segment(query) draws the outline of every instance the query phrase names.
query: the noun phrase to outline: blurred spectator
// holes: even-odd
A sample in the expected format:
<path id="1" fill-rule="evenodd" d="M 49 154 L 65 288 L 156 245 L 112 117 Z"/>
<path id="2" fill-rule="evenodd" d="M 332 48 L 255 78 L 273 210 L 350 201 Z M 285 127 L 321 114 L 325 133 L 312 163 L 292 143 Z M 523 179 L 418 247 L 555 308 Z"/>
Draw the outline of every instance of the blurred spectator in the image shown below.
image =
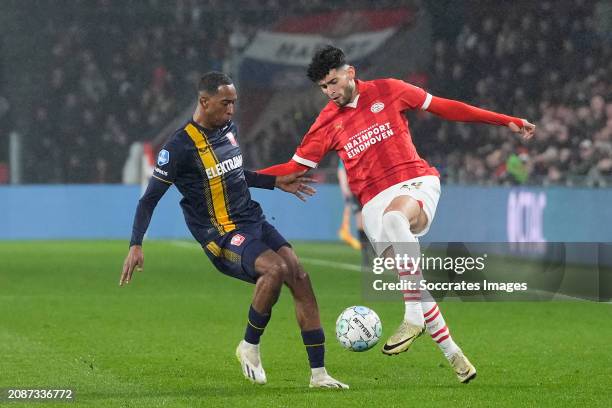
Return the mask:
<path id="1" fill-rule="evenodd" d="M 228 68 L 228 62 L 236 62 L 258 28 L 265 27 L 283 16 L 338 9 L 359 9 L 373 6 L 365 0 L 338 0 L 331 2 L 304 0 L 285 2 L 278 0 L 244 0 L 238 8 L 234 3 L 215 0 L 150 0 L 136 1 L 102 0 L 80 1 L 76 0 L 63 7 L 41 6 L 42 24 L 49 44 L 41 47 L 41 59 L 49 62 L 42 96 L 32 108 L 33 123 L 27 138 L 25 165 L 28 182 L 120 182 L 121 170 L 132 142 L 152 139 L 193 100 L 194 87 L 200 74 L 211 69 L 222 70 Z M 375 8 L 397 7 L 415 0 L 384 0 L 376 3 Z M 295 134 L 296 129 L 279 128 L 283 135 Z M 24 10 L 33 5 L 24 4 Z"/>
<path id="2" fill-rule="evenodd" d="M 57 15 L 49 15 L 46 30 L 52 45 L 49 49 L 49 65 L 45 93 L 33 110 L 34 124 L 28 139 L 30 144 L 26 150 L 26 170 L 31 182 L 121 182 L 121 170 L 131 142 L 151 139 L 193 99 L 194 86 L 199 75 L 206 70 L 221 67 L 222 53 L 217 50 L 226 44 L 226 24 L 228 12 L 219 12 L 218 7 L 203 13 L 203 5 L 198 1 L 150 2 L 149 6 L 113 0 L 98 0 L 93 4 L 73 3 L 69 14 L 58 10 Z"/>
<path id="3" fill-rule="evenodd" d="M 410 123 L 418 150 L 429 162 L 439 168 L 445 181 L 453 183 L 610 186 L 611 182 L 612 152 L 612 46 L 602 38 L 596 25 L 594 0 L 491 2 L 468 0 L 464 23 L 456 36 L 434 34 L 431 68 L 425 73 L 413 73 L 409 80 L 427 87 L 433 94 L 461 100 L 482 107 L 521 116 L 535 121 L 539 128 L 535 139 L 526 144 L 502 128 L 445 122 L 429 114 L 417 113 Z M 131 142 L 151 139 L 193 99 L 193 87 L 202 71 L 227 67 L 248 45 L 257 30 L 286 15 L 332 10 L 371 7 L 371 2 L 356 0 L 282 2 L 278 0 L 246 0 L 238 10 L 228 2 L 188 0 L 125 2 L 115 0 L 95 0 L 91 2 L 75 2 L 68 10 L 57 9 L 44 26 L 52 47 L 48 47 L 49 64 L 45 94 L 32 108 L 33 123 L 25 160 L 30 182 L 118 182 Z M 319 110 L 320 102 L 304 99 L 294 110 L 274 120 L 246 146 L 248 163 L 256 167 L 288 158 Z M 376 3 L 376 9 L 420 3 L 414 0 L 398 1 L 385 0 Z"/>
<path id="4" fill-rule="evenodd" d="M 598 37 L 594 21 L 594 1 L 582 0 L 546 1 L 541 2 L 497 3 L 478 3 L 477 12 L 467 18 L 461 33 L 454 42 L 440 39 L 435 42 L 432 75 L 428 82 L 432 93 L 458 99 L 493 110 L 510 113 L 533 120 L 539 126 L 535 141 L 523 143 L 508 132 L 500 133 L 499 128 L 477 127 L 477 135 L 468 139 L 477 141 L 476 145 L 466 144 L 464 124 L 436 122 L 437 130 L 426 122 L 426 134 L 422 121 L 412 121 L 417 146 L 426 158 L 445 170 L 443 175 L 449 182 L 463 182 L 515 184 L 574 185 L 603 186 L 610 185 L 610 175 L 612 120 L 612 100 L 608 99 L 612 93 L 612 50 L 610 43 Z M 436 150 L 449 141 L 451 153 L 462 149 L 462 159 L 450 159 L 450 155 L 436 154 Z M 420 146 L 419 134 L 433 135 L 438 142 Z M 500 160 L 505 161 L 506 177 L 497 165 Z M 472 155 L 475 150 L 488 155 Z"/>

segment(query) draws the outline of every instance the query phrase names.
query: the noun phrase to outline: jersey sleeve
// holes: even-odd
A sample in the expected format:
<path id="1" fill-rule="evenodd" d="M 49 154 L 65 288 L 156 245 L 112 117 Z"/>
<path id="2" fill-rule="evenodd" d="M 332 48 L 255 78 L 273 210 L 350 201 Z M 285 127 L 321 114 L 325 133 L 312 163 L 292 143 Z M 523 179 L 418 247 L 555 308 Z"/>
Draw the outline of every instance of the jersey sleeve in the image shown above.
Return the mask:
<path id="1" fill-rule="evenodd" d="M 145 192 L 139 201 L 134 219 L 132 231 L 132 236 L 130 242 L 130 246 L 137 245 L 142 245 L 143 238 L 149 225 L 154 209 L 161 198 L 169 188 L 169 184 L 160 181 L 161 179 L 152 178 L 150 180 Z"/>
<path id="2" fill-rule="evenodd" d="M 311 127 L 296 150 L 296 152 L 292 158 L 296 162 L 311 168 L 316 168 L 321 160 L 330 149 L 331 147 L 331 138 L 327 133 L 327 128 L 323 117 L 321 115 Z"/>
<path id="3" fill-rule="evenodd" d="M 434 96 L 427 110 L 430 112 L 448 120 L 466 122 L 477 122 L 502 126 L 507 126 L 512 122 L 520 128 L 525 127 L 522 119 L 487 110 L 458 101 Z"/>
<path id="4" fill-rule="evenodd" d="M 403 111 L 408 110 L 419 109 L 426 110 L 430 103 L 433 96 L 421 88 L 403 81 L 395 79 L 390 79 L 389 82 L 392 92 L 400 103 L 400 109 Z"/>
<path id="5" fill-rule="evenodd" d="M 257 171 L 257 173 L 267 175 L 278 176 L 282 176 L 311 169 L 309 167 L 301 164 L 292 159 L 285 163 L 280 164 L 271 166 Z"/>
<path id="6" fill-rule="evenodd" d="M 164 145 L 158 154 L 152 176 L 153 177 L 169 185 L 174 183 L 176 176 L 179 158 L 181 151 L 175 142 L 171 141 Z"/>
<path id="7" fill-rule="evenodd" d="M 275 187 L 276 180 L 276 176 L 270 175 L 244 169 L 244 173 L 246 182 L 249 187 L 273 190 Z"/>

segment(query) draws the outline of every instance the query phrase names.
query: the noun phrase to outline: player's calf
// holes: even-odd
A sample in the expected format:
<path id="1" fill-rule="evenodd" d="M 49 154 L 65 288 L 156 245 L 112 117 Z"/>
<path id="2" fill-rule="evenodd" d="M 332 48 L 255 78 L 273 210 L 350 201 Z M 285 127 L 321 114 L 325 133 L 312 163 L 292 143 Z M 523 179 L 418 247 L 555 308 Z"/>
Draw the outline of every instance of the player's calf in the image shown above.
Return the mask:
<path id="1" fill-rule="evenodd" d="M 268 312 L 277 301 L 284 281 L 289 274 L 289 268 L 282 258 L 270 250 L 260 255 L 255 262 L 255 269 L 259 275 L 256 284 L 253 302 L 253 306 L 258 310 L 264 312 Z"/>
<path id="2" fill-rule="evenodd" d="M 306 331 L 316 329 L 321 327 L 319 312 L 315 295 L 310 280 L 309 276 L 300 263 L 294 251 L 288 247 L 283 247 L 277 252 L 288 265 L 289 269 L 288 274 L 284 282 L 290 290 L 295 304 L 296 317 L 301 330 Z"/>
<path id="3" fill-rule="evenodd" d="M 257 384 L 265 384 L 267 380 L 260 357 L 259 346 L 260 340 L 271 317 L 271 311 L 278 298 L 284 280 L 288 273 L 288 266 L 282 259 L 272 251 L 266 251 L 255 260 L 255 269 L 260 275 L 256 283 L 253 301 L 249 310 L 244 338 L 236 348 L 236 356 L 240 362 L 243 375 L 250 381 Z"/>
<path id="4" fill-rule="evenodd" d="M 325 336 L 321 325 L 318 307 L 313 289 L 308 275 L 301 265 L 294 251 L 286 246 L 279 249 L 278 253 L 285 261 L 289 267 L 289 272 L 285 282 L 291 291 L 295 303 L 296 317 L 298 322 L 311 369 L 310 388 L 324 388 L 347 389 L 347 385 L 336 380 L 328 374 L 325 368 Z"/>

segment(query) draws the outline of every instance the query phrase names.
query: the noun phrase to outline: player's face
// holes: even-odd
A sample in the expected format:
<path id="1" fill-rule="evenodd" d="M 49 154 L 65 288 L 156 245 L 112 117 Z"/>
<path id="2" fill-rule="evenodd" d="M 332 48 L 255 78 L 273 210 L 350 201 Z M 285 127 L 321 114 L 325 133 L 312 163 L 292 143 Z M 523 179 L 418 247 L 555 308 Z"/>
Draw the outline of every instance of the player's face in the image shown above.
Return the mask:
<path id="1" fill-rule="evenodd" d="M 235 105 L 237 98 L 237 93 L 233 84 L 231 85 L 223 85 L 219 86 L 218 91 L 215 95 L 204 94 L 200 97 L 200 101 L 207 123 L 214 128 L 221 127 L 231 120 L 234 113 Z"/>
<path id="2" fill-rule="evenodd" d="M 340 107 L 344 106 L 352 101 L 354 96 L 355 84 L 354 80 L 355 76 L 355 69 L 351 66 L 347 66 L 330 70 L 326 77 L 319 81 L 318 84 L 324 94 L 338 106 Z"/>

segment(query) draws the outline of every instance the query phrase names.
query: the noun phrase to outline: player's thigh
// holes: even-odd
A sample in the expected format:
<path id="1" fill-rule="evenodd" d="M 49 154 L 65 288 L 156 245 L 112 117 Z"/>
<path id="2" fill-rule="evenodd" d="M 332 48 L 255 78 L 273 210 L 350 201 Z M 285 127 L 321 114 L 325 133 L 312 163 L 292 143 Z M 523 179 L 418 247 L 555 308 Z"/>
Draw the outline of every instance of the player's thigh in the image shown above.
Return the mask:
<path id="1" fill-rule="evenodd" d="M 371 244 L 377 255 L 380 255 L 385 248 L 383 247 L 386 240 L 382 226 L 382 217 L 385 207 L 380 201 L 375 198 L 365 204 L 361 212 L 363 230 Z"/>
<path id="2" fill-rule="evenodd" d="M 289 271 L 288 270 L 287 280 L 293 280 L 299 271 L 303 269 L 296 254 L 291 245 L 274 226 L 267 222 L 262 223 L 262 241 L 273 250 L 284 260 L 288 267 Z"/>
<path id="3" fill-rule="evenodd" d="M 259 254 L 254 261 L 253 268 L 255 274 L 260 277 L 261 276 L 269 275 L 283 282 L 289 279 L 290 269 L 286 261 L 276 252 L 268 248 Z"/>
<path id="4" fill-rule="evenodd" d="M 261 233 L 256 230 L 250 231 L 237 230 L 230 233 L 217 241 L 213 241 L 206 245 L 205 249 L 214 266 L 221 272 L 229 276 L 251 283 L 256 283 L 257 279 L 264 274 L 269 273 L 273 273 L 284 274 L 288 268 L 286 264 L 281 257 L 261 240 Z"/>
<path id="5" fill-rule="evenodd" d="M 408 196 L 417 201 L 422 203 L 422 209 L 427 218 L 426 224 L 422 230 L 414 234 L 417 236 L 422 236 L 428 231 L 435 213 L 440 194 L 440 187 L 439 178 L 435 176 L 424 176 L 402 182 L 388 188 L 378 194 L 363 206 L 362 212 L 363 222 L 363 228 L 375 251 L 379 256 L 388 246 L 389 240 L 383 228 L 382 218 L 387 208 L 395 198 L 404 195 Z"/>
<path id="6" fill-rule="evenodd" d="M 416 200 L 419 205 L 424 216 L 421 220 L 423 225 L 420 225 L 412 232 L 418 237 L 425 235 L 429 230 L 434 219 L 441 191 L 440 181 L 438 177 L 434 176 L 423 176 L 409 180 L 401 185 L 397 190 L 397 195 L 406 195 Z"/>
<path id="7" fill-rule="evenodd" d="M 292 247 L 288 242 L 275 227 L 265 221 L 262 227 L 262 239 L 265 244 L 278 253 L 286 263 L 289 269 L 286 281 L 288 285 L 294 284 L 298 281 L 305 279 L 307 275 L 296 254 Z"/>
<path id="8" fill-rule="evenodd" d="M 409 222 L 411 231 L 415 233 L 422 231 L 428 222 L 427 214 L 422 209 L 423 203 L 409 195 L 397 195 L 385 209 L 384 213 L 395 211 L 401 212 Z"/>
<path id="9" fill-rule="evenodd" d="M 285 283 L 291 288 L 302 287 L 309 279 L 308 275 L 306 271 L 300 262 L 295 252 L 292 247 L 282 246 L 277 252 L 285 261 L 289 268 L 288 274 Z"/>

